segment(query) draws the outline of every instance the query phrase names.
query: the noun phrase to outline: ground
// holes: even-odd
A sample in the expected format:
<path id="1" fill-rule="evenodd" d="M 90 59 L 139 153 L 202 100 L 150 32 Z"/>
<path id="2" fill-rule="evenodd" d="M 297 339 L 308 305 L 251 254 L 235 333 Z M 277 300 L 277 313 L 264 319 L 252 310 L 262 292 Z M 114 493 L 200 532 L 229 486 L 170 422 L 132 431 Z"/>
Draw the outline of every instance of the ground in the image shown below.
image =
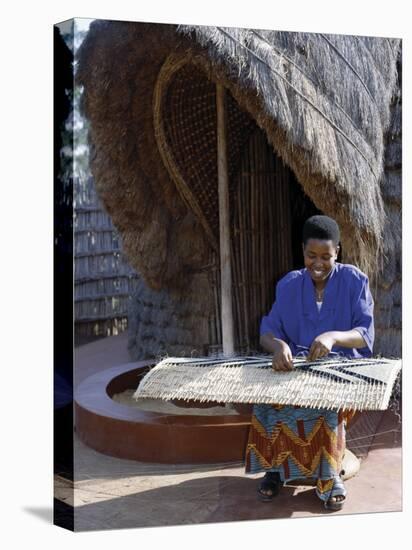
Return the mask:
<path id="1" fill-rule="evenodd" d="M 75 487 L 74 492 L 75 530 L 96 530 L 260 519 L 315 516 L 332 513 L 324 510 L 312 486 L 287 485 L 271 503 L 262 503 L 257 499 L 256 488 L 260 475 L 245 475 L 243 463 L 208 465 L 165 465 L 117 459 L 97 452 L 83 444 L 75 434 Z M 359 474 L 345 482 L 348 494 L 343 510 L 332 514 L 402 511 L 401 462 L 401 441 L 400 426 L 395 415 L 388 411 L 369 417 L 348 435 L 348 447 L 358 455 L 365 443 L 365 426 L 377 426 L 378 435 L 367 438 L 369 453 L 362 459 Z M 127 333 L 112 337 L 76 348 L 75 384 L 77 384 L 96 371 L 130 361 L 127 352 Z M 73 500 L 70 484 L 62 476 L 56 476 L 56 498 L 70 504 Z"/>

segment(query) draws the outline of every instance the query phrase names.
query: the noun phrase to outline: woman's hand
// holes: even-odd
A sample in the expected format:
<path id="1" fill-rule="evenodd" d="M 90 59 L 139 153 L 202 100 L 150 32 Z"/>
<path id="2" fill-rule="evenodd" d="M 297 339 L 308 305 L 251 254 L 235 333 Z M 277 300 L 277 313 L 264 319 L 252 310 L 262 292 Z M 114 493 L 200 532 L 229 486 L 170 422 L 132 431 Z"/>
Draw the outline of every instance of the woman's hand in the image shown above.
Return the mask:
<path id="1" fill-rule="evenodd" d="M 286 343 L 278 339 L 278 345 L 276 350 L 273 355 L 272 362 L 272 368 L 277 371 L 288 371 L 293 369 L 292 353 L 290 348 L 287 343 Z"/>
<path id="2" fill-rule="evenodd" d="M 308 361 L 313 361 L 317 359 L 328 355 L 336 343 L 336 339 L 333 332 L 326 332 L 321 334 L 314 339 L 310 348 L 307 358 Z"/>

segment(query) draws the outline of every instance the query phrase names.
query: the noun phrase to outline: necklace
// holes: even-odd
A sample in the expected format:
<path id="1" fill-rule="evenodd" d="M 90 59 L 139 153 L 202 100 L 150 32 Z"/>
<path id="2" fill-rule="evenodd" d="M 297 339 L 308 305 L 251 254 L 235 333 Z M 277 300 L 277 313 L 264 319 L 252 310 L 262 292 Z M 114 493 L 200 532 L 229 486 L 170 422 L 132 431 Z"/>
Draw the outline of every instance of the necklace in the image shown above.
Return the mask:
<path id="1" fill-rule="evenodd" d="M 323 297 L 324 289 L 319 290 L 315 287 L 316 296 L 316 300 L 320 302 L 321 302 Z"/>

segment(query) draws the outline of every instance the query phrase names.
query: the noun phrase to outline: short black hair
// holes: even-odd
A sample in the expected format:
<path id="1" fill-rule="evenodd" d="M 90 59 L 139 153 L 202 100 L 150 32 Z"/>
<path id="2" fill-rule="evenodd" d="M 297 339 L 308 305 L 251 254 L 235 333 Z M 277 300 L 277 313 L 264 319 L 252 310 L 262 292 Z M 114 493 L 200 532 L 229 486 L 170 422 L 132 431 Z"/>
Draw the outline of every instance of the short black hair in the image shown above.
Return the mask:
<path id="1" fill-rule="evenodd" d="M 332 240 L 336 246 L 340 243 L 340 230 L 336 221 L 328 216 L 322 215 L 315 215 L 306 220 L 303 227 L 303 243 L 306 244 L 309 238 L 310 239 Z"/>

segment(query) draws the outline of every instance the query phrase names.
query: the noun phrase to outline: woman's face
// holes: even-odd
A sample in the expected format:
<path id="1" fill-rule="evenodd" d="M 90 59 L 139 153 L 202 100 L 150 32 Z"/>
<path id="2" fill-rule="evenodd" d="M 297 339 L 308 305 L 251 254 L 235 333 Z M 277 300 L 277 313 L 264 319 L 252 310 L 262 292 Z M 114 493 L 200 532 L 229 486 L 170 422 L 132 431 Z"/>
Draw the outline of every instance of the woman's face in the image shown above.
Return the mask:
<path id="1" fill-rule="evenodd" d="M 331 272 L 336 261 L 339 249 L 339 247 L 334 244 L 332 240 L 309 239 L 303 247 L 304 264 L 314 282 L 322 282 L 326 280 Z"/>

